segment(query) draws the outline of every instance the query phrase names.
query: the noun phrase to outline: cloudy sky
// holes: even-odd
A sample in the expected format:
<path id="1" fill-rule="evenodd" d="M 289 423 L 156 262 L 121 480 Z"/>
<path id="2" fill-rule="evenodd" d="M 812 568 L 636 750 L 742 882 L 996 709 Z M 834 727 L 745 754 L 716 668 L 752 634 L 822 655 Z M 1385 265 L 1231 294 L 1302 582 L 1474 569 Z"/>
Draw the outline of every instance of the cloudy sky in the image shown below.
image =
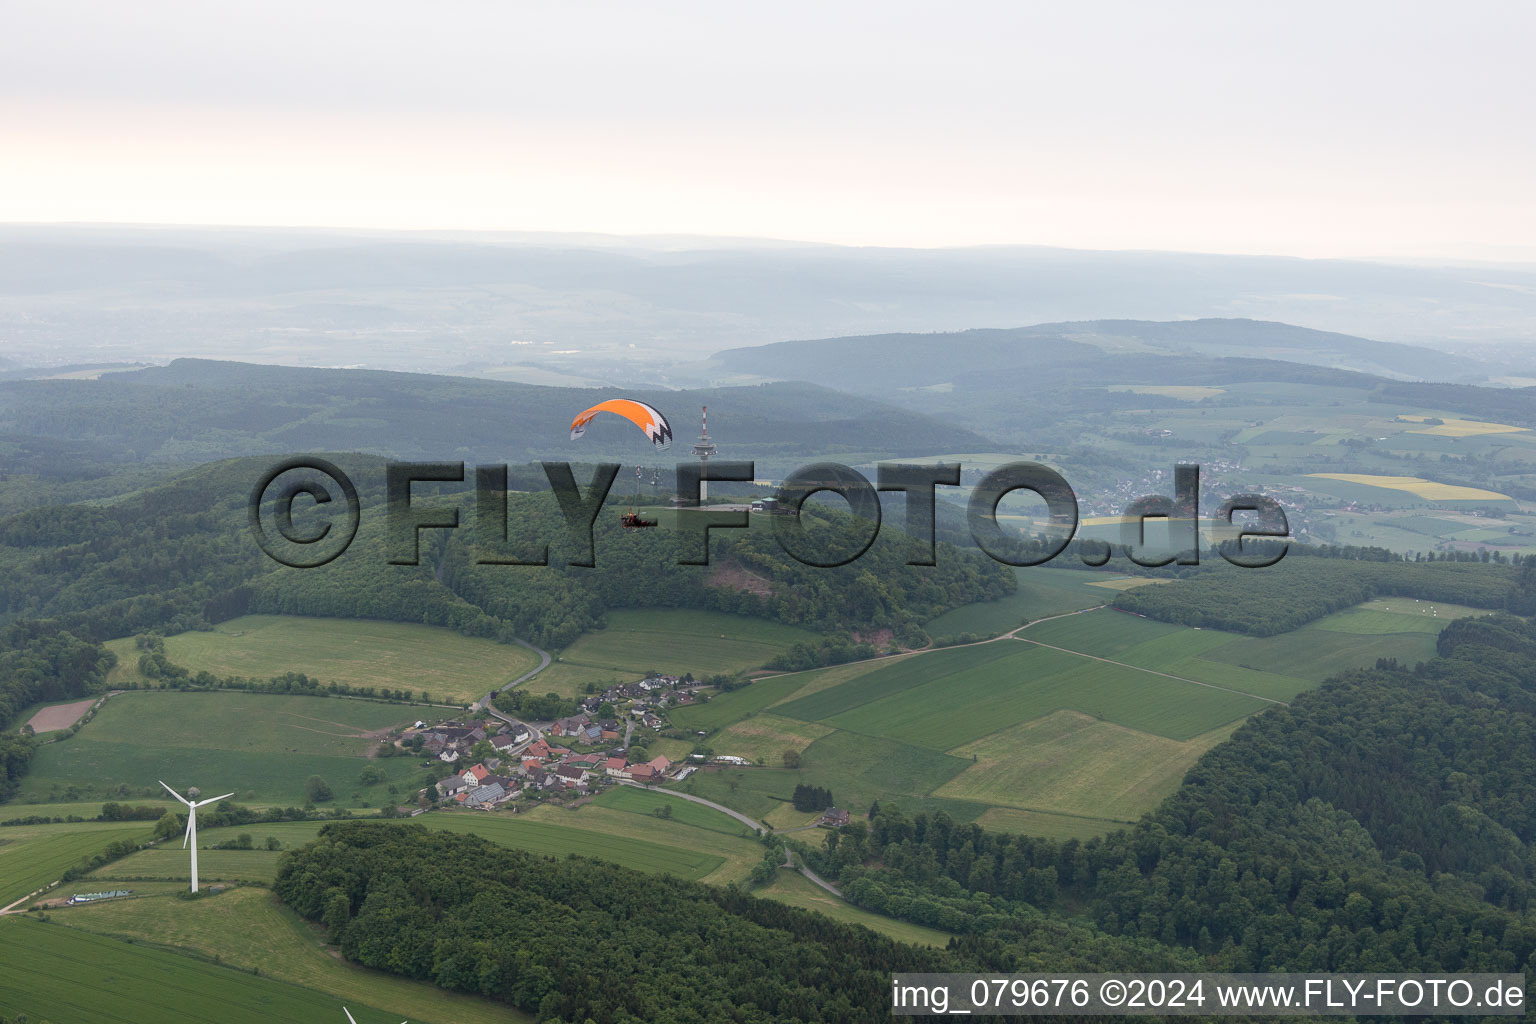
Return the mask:
<path id="1" fill-rule="evenodd" d="M 1398 258 L 1536 260 L 1535 4 L 1512 2 L 1059 3 L 563 3 L 264 0 L 260 3 L 8 3 L 0 36 L 0 220 L 692 233 L 887 245 L 1030 244 Z"/>

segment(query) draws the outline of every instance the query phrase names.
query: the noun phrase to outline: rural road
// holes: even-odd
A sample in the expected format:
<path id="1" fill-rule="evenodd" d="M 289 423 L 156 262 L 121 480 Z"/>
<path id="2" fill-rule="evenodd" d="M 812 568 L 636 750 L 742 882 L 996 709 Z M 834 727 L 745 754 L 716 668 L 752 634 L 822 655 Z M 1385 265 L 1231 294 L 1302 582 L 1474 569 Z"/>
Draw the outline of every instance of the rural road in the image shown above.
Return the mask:
<path id="1" fill-rule="evenodd" d="M 774 831 L 770 827 L 728 807 L 701 797 L 671 789 L 653 790 L 665 793 L 675 797 L 706 806 L 726 814 L 751 828 L 765 833 Z M 636 782 L 621 779 L 618 784 L 646 790 L 652 790 L 652 788 Z"/>
<path id="2" fill-rule="evenodd" d="M 755 821 L 738 811 L 733 811 L 724 804 L 694 796 L 691 792 L 678 792 L 674 789 L 657 789 L 657 792 L 664 792 L 691 803 L 700 803 L 723 814 L 727 814 L 746 826 L 761 832 L 771 832 L 775 831 L 760 821 Z M 786 846 L 783 855 L 783 866 L 796 870 L 841 901 L 843 897 L 842 890 L 827 881 L 804 864 L 794 864 L 794 854 Z M 620 778 L 619 786 L 633 786 L 637 789 L 650 789 L 650 787 Z M 789 832 L 799 832 L 801 829 L 785 829 Z"/>
<path id="3" fill-rule="evenodd" d="M 860 664 L 892 659 L 911 657 L 974 646 L 979 646 L 1015 638 L 1018 633 L 1038 624 L 1100 610 L 1109 606 L 1102 604 L 1029 621 L 1012 630 L 986 639 L 940 647 L 932 646 L 890 654 L 882 654 L 872 657 L 840 663 L 837 667 Z M 752 680 L 767 679 L 818 671 L 829 666 L 820 666 L 816 668 L 784 672 L 769 672 L 753 674 Z"/>
<path id="4" fill-rule="evenodd" d="M 513 724 L 518 721 L 494 708 L 493 700 L 496 695 L 536 676 L 551 664 L 552 658 L 548 652 L 525 641 L 514 638 L 515 643 L 539 655 L 541 660 L 538 666 L 487 694 L 472 706 L 471 711 L 483 711 L 509 724 Z M 530 732 L 530 738 L 528 742 L 509 751 L 508 756 L 515 756 L 542 737 L 541 731 L 531 723 L 524 722 Z"/>
<path id="5" fill-rule="evenodd" d="M 796 869 L 810 881 L 839 899 L 844 898 L 840 890 L 830 883 L 824 880 L 807 866 L 803 864 L 796 865 L 792 853 L 786 848 L 786 861 L 783 866 Z"/>
<path id="6" fill-rule="evenodd" d="M 551 655 L 546 651 L 522 640 L 514 638 L 514 642 L 540 656 L 541 660 L 540 664 L 535 668 L 513 680 L 486 697 L 487 704 L 495 692 L 503 692 L 531 678 L 547 668 L 551 661 Z"/>
<path id="7" fill-rule="evenodd" d="M 756 830 L 768 833 L 776 831 L 741 813 L 708 799 L 670 789 L 658 790 L 658 791 L 720 811 Z M 786 860 L 784 866 L 797 870 L 813 883 L 839 899 L 843 899 L 842 893 L 833 885 L 822 878 L 803 864 L 797 865 L 794 861 L 793 853 L 786 848 Z M 651 789 L 641 784 L 621 779 L 619 784 L 642 789 Z M 798 831 L 798 828 L 786 831 Z"/>
<path id="8" fill-rule="evenodd" d="M 22 904 L 27 903 L 61 883 L 56 881 L 27 895 L 0 909 L 0 916 L 24 913 L 26 908 L 16 909 Z"/>

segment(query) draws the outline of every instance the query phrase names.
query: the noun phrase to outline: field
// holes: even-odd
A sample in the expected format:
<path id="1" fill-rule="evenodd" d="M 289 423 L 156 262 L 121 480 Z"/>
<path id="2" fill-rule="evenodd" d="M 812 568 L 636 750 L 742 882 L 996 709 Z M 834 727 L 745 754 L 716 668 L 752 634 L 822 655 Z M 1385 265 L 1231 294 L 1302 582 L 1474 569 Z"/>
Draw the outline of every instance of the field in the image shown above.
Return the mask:
<path id="1" fill-rule="evenodd" d="M 1485 435 L 1521 432 L 1529 429 L 1512 425 L 1447 417 L 1439 424 L 1424 426 L 1407 432 L 1458 438 Z M 1399 418 L 1406 421 L 1422 423 L 1431 417 L 1406 415 Z"/>
<path id="2" fill-rule="evenodd" d="M 670 712 L 670 719 L 677 727 L 686 730 L 714 730 L 748 717 L 797 692 L 807 685 L 816 673 L 809 672 L 767 677 L 742 688 L 715 696 L 706 703 L 674 709 Z"/>
<path id="3" fill-rule="evenodd" d="M 1284 665 L 1291 677 L 1315 684 L 1350 667 L 1369 667 L 1382 658 L 1393 659 L 1410 666 L 1433 657 L 1435 652 L 1435 634 L 1422 632 L 1400 632 L 1375 635 L 1354 634 L 1324 628 L 1320 621 L 1300 630 L 1265 638 L 1242 638 L 1205 652 L 1201 658 L 1208 662 L 1221 662 L 1255 671 L 1262 671 L 1264 666 Z"/>
<path id="4" fill-rule="evenodd" d="M 431 829 L 475 834 L 503 846 L 556 857 L 576 854 L 605 860 L 640 871 L 665 872 L 687 879 L 738 880 L 762 854 L 755 841 L 739 838 L 745 827 L 719 812 L 662 794 L 635 791 L 639 801 L 619 797 L 617 806 L 586 805 L 574 811 L 546 805 L 521 813 L 438 812 L 408 820 Z M 259 847 L 268 835 L 278 839 L 286 851 L 317 837 L 323 822 L 289 822 L 200 830 L 199 874 L 202 881 L 272 882 L 282 853 L 263 850 L 214 850 L 205 848 L 248 832 Z M 98 879 L 188 878 L 189 858 L 177 843 L 139 852 L 97 871 Z M 658 805 L 675 804 L 672 819 L 659 819 L 649 812 Z"/>
<path id="5" fill-rule="evenodd" d="M 975 670 L 953 674 L 893 696 L 881 698 L 822 720 L 839 728 L 860 734 L 887 737 L 937 750 L 949 750 L 999 730 L 1068 708 L 1131 728 L 1181 741 L 1263 709 L 1264 703 L 1252 696 L 1206 687 L 1120 665 L 1085 659 L 1077 654 L 1013 642 L 1008 656 Z M 781 711 L 794 716 L 793 704 Z"/>
<path id="6" fill-rule="evenodd" d="M 1487 615 L 1489 610 L 1406 598 L 1389 598 L 1375 600 L 1326 617 L 1313 624 L 1313 628 L 1360 635 L 1381 635 L 1403 633 L 1425 633 L 1436 635 L 1454 619 L 1476 615 Z"/>
<path id="7" fill-rule="evenodd" d="M 422 983 L 363 968 L 334 956 L 317 929 L 280 904 L 269 891 L 259 888 L 237 888 L 214 897 L 185 902 L 167 893 L 53 911 L 54 920 L 73 930 L 132 940 L 135 944 L 119 943 L 126 949 L 144 949 L 146 944 L 175 947 L 243 969 L 330 995 L 326 1009 L 344 1023 L 338 1007 L 344 1003 L 361 1024 L 368 1019 L 396 1024 L 403 1018 L 447 1024 L 491 1024 L 528 1019 L 512 1009 Z M 378 1013 L 365 1018 L 360 1006 L 388 1006 L 391 1017 Z M 207 980 L 210 991 L 218 991 L 215 978 Z M 223 972 L 237 978 L 246 976 L 225 968 Z M 135 885 L 136 895 L 146 887 Z"/>
<path id="8" fill-rule="evenodd" d="M 1152 395 L 1175 398 L 1180 400 L 1194 402 L 1224 394 L 1226 389 L 1222 387 L 1190 385 L 1118 385 L 1109 387 L 1109 391 L 1123 391 L 1137 394 Z"/>
<path id="9" fill-rule="evenodd" d="M 5 964 L 5 983 L 0 986 L 0 1015 L 83 1024 L 121 1024 L 126 1021 L 154 1021 L 158 1024 L 270 1024 L 274 1021 L 329 1021 L 342 1019 L 340 998 L 281 981 L 240 972 L 215 963 L 137 943 L 131 944 L 48 923 L 12 917 L 0 920 L 0 961 Z M 401 1016 L 377 1009 L 371 1002 L 347 1003 L 360 1024 L 395 1024 Z M 439 1013 L 433 1020 L 447 1022 L 457 1018 Z"/>
<path id="10" fill-rule="evenodd" d="M 772 714 L 760 714 L 735 723 L 710 737 L 707 743 L 715 753 L 743 757 L 759 765 L 776 765 L 781 763 L 786 750 L 803 751 L 814 742 L 833 731 L 831 727 L 815 723 L 795 720 Z"/>
<path id="11" fill-rule="evenodd" d="M 974 819 L 974 823 L 990 831 L 1037 836 L 1060 840 L 1073 839 L 1084 840 L 1102 835 L 1112 825 L 1101 818 L 1048 813 L 999 806 L 990 808 Z"/>
<path id="12" fill-rule="evenodd" d="M 1173 792 L 1194 760 L 1233 732 L 1235 722 L 1182 742 L 1113 725 L 1074 711 L 1061 711 L 993 734 L 952 751 L 962 757 L 974 755 L 978 760 L 934 794 L 1019 809 L 1130 822 Z"/>
<path id="13" fill-rule="evenodd" d="M 463 636 L 443 627 L 370 620 L 251 615 L 224 622 L 210 632 L 192 631 L 165 638 L 168 659 L 191 670 L 263 679 L 292 670 L 328 682 L 428 692 L 434 700 L 462 703 L 472 701 L 537 666 L 539 658 L 525 647 Z M 108 642 L 120 660 L 107 680 L 111 685 L 138 679 L 138 651 L 132 637 Z"/>
<path id="14" fill-rule="evenodd" d="M 1115 578 L 1115 574 L 1038 566 L 1015 568 L 1019 589 L 1012 595 L 995 601 L 975 603 L 957 608 L 926 623 L 925 630 L 935 638 L 970 633 L 990 637 L 1015 629 L 1026 622 L 1108 603 L 1110 596 L 1091 586 L 1092 582 Z"/>
<path id="15" fill-rule="evenodd" d="M 1360 474 L 1317 473 L 1307 475 L 1312 478 L 1334 480 L 1377 488 L 1404 491 L 1431 502 L 1453 501 L 1511 501 L 1508 495 L 1493 491 L 1470 487 L 1438 483 L 1417 477 L 1401 476 L 1383 476 Z"/>
<path id="16" fill-rule="evenodd" d="M 655 818 L 657 808 L 667 808 L 669 813 L 668 821 L 734 836 L 750 836 L 750 830 L 739 821 L 718 811 L 694 802 L 682 799 L 662 791 L 645 791 L 631 787 L 614 787 L 594 799 L 594 806 Z"/>
<path id="17" fill-rule="evenodd" d="M 64 704 L 56 704 L 41 708 L 27 719 L 26 724 L 37 734 L 66 729 L 81 717 L 90 708 L 97 698 L 87 699 Z"/>
<path id="18" fill-rule="evenodd" d="M 1130 590 L 1141 586 L 1162 583 L 1173 582 L 1169 579 L 1152 577 L 1125 577 L 1125 578 L 1097 581 L 1088 585 L 1118 591 Z"/>
<path id="19" fill-rule="evenodd" d="M 364 759 L 381 732 L 413 720 L 412 708 L 353 699 L 281 696 L 232 692 L 192 693 L 138 691 L 112 697 L 82 730 L 67 741 L 42 745 L 22 786 L 22 796 L 58 800 L 73 787 L 80 795 L 117 799 L 119 785 L 130 787 L 122 799 L 163 796 L 157 779 L 182 787 L 197 785 L 210 794 L 234 790 L 238 801 L 302 805 L 305 780 L 314 773 L 328 779 L 339 803 L 378 803 L 387 798 L 387 786 L 414 780 L 420 771 L 413 758 Z M 367 762 L 384 769 L 386 780 L 368 788 L 359 784 L 359 773 Z"/>
<path id="20" fill-rule="evenodd" d="M 73 816 L 91 820 L 101 813 L 104 800 L 48 803 L 16 801 L 0 804 L 0 822 L 30 817 L 67 818 Z M 178 804 L 162 792 L 163 799 L 134 799 L 129 802 L 135 806 L 150 805 L 166 809 Z M 0 831 L 0 840 L 6 833 Z"/>
<path id="21" fill-rule="evenodd" d="M 1173 791 L 1193 762 L 1250 716 L 1345 670 L 1390 657 L 1409 665 L 1433 655 L 1435 633 L 1454 617 L 1474 610 L 1385 599 L 1350 609 L 1293 633 L 1259 639 L 1209 629 L 1184 628 L 1102 608 L 1038 621 L 1007 639 L 772 677 L 673 715 L 680 727 L 706 730 L 712 750 L 748 757 L 760 767 L 699 771 L 682 787 L 783 828 L 802 822 L 787 803 L 797 783 L 827 787 L 838 804 L 859 813 L 876 800 L 914 810 L 943 808 L 957 820 L 1033 834 L 1081 838 L 1136 819 Z M 785 747 L 801 751 L 799 770 L 779 768 Z"/>
<path id="22" fill-rule="evenodd" d="M 781 867 L 773 881 L 764 887 L 753 890 L 751 895 L 815 911 L 838 921 L 864 926 L 898 941 L 943 948 L 951 936 L 939 930 L 901 921 L 855 907 L 833 896 L 796 871 Z"/>
<path id="23" fill-rule="evenodd" d="M 64 870 L 100 852 L 115 840 L 127 838 L 142 842 L 151 836 L 154 823 L 146 822 L 8 826 L 0 831 L 0 908 L 58 879 Z"/>
<path id="24" fill-rule="evenodd" d="M 607 612 L 608 628 L 584 635 L 562 652 L 557 667 L 577 667 L 595 671 L 592 679 L 629 681 L 650 670 L 680 675 L 691 672 L 696 678 L 760 667 L 797 642 L 814 642 L 818 636 L 804 630 L 762 619 L 696 610 L 667 610 L 645 611 L 623 610 Z"/>

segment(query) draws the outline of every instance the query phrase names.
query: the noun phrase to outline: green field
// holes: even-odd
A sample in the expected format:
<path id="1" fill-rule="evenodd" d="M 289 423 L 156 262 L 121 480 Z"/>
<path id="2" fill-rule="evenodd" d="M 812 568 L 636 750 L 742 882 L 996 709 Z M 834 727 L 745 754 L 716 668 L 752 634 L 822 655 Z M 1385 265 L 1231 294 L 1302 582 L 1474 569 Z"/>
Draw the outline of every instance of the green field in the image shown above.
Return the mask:
<path id="1" fill-rule="evenodd" d="M 774 767 L 714 770 L 695 773 L 681 784 L 681 789 L 732 807 L 762 821 L 789 803 L 795 786 L 801 783 L 830 789 L 838 805 L 862 812 L 876 799 L 886 803 L 894 799 L 909 806 L 949 803 L 931 800 L 928 795 L 969 766 L 970 760 L 885 738 L 837 731 L 815 741 L 802 753 L 802 768 L 795 770 Z M 966 820 L 983 811 L 983 806 L 957 809 Z"/>
<path id="2" fill-rule="evenodd" d="M 750 835 L 750 830 L 742 823 L 718 811 L 694 802 L 677 797 L 662 791 L 645 791 L 631 787 L 612 787 L 592 801 L 595 806 L 656 818 L 656 809 L 664 807 L 669 809 L 668 821 L 733 836 Z"/>
<path id="3" fill-rule="evenodd" d="M 825 720 L 874 700 L 985 667 L 1018 651 L 1007 642 L 992 643 L 944 649 L 891 661 L 840 684 L 774 706 L 774 714 L 811 721 Z"/>
<path id="4" fill-rule="evenodd" d="M 1073 839 L 1084 840 L 1101 835 L 1116 826 L 1100 818 L 1033 811 L 998 806 L 988 809 L 974 819 L 974 823 L 990 831 L 1029 835 L 1061 840 Z"/>
<path id="5" fill-rule="evenodd" d="M 266 679 L 292 670 L 323 681 L 413 691 L 417 696 L 428 691 L 434 700 L 462 703 L 472 701 L 537 666 L 539 658 L 523 646 L 464 636 L 449 629 L 418 624 L 355 619 L 310 618 L 294 616 L 248 615 L 221 623 L 211 631 L 190 631 L 165 638 L 167 659 L 194 672 L 205 670 L 216 675 Z M 110 685 L 141 679 L 137 669 L 139 652 L 132 637 L 107 642 L 120 660 L 107 679 Z"/>
<path id="6" fill-rule="evenodd" d="M 1313 680 L 1280 675 L 1206 656 L 1246 639 L 1213 630 L 1187 629 L 1105 610 L 1037 622 L 1011 640 L 941 649 L 888 659 L 768 678 L 672 716 L 680 727 L 714 730 L 707 741 L 714 750 L 748 757 L 761 767 L 700 772 L 682 787 L 780 826 L 793 824 L 787 801 L 797 783 L 829 788 L 838 804 L 859 812 L 876 800 L 917 809 L 944 809 L 959 821 L 976 820 L 998 810 L 998 827 L 1066 837 L 1097 834 L 1140 816 L 1172 791 L 1193 762 L 1245 718 L 1306 688 Z M 785 747 L 801 750 L 801 768 L 793 771 L 778 767 Z"/>
<path id="7" fill-rule="evenodd" d="M 781 867 L 773 880 L 765 886 L 753 890 L 751 895 L 818 912 L 837 921 L 864 926 L 898 941 L 943 948 L 952 936 L 939 930 L 898 920 L 858 908 L 835 897 L 806 878 L 798 871 Z"/>
<path id="8" fill-rule="evenodd" d="M 154 823 L 146 822 L 105 823 L 10 826 L 0 830 L 0 908 L 58 879 L 64 870 L 96 854 L 118 839 L 149 840 Z"/>
<path id="9" fill-rule="evenodd" d="M 0 822 L 31 817 L 65 818 L 73 816 L 94 820 L 101 812 L 104 801 L 92 801 L 61 802 L 51 803 L 16 801 L 0 804 Z M 163 799 L 131 799 L 114 801 L 121 803 L 129 803 L 135 806 L 149 805 L 168 809 L 179 804 L 162 793 Z M 0 831 L 0 839 L 5 834 Z"/>
<path id="10" fill-rule="evenodd" d="M 908 685 L 912 671 L 922 668 L 923 657 L 865 676 L 850 685 L 869 698 L 840 712 L 835 689 L 777 707 L 775 713 L 816 720 L 856 734 L 889 738 L 943 752 L 996 731 L 1064 709 L 1075 710 L 1131 728 L 1182 741 L 1262 709 L 1266 705 L 1255 698 L 1012 640 L 953 652 L 958 655 L 997 651 L 994 657 Z M 901 686 L 888 696 L 878 696 L 882 675 L 902 669 Z"/>
<path id="11" fill-rule="evenodd" d="M 1319 628 L 1314 624 L 1303 629 L 1271 637 L 1238 639 L 1203 653 L 1202 659 L 1262 671 L 1262 666 L 1284 665 L 1290 676 L 1315 684 L 1352 667 L 1369 667 L 1381 658 L 1394 659 L 1410 667 L 1435 655 L 1435 633 L 1411 632 L 1364 635 Z"/>
<path id="12" fill-rule="evenodd" d="M 745 687 L 732 691 L 715 695 L 705 703 L 672 709 L 669 713 L 670 721 L 679 728 L 687 731 L 702 730 L 711 731 L 748 717 L 791 696 L 809 684 L 814 673 L 793 673 L 760 679 Z"/>
<path id="13" fill-rule="evenodd" d="M 330 783 L 339 804 L 379 803 L 389 798 L 387 786 L 413 783 L 421 771 L 413 757 L 364 760 L 383 732 L 413 720 L 412 708 L 345 698 L 296 697 L 228 692 L 196 693 L 132 691 L 113 697 L 79 733 L 65 742 L 42 745 L 21 788 L 22 796 L 46 801 L 61 799 L 73 787 L 81 797 L 118 798 L 119 786 L 129 787 L 125 800 L 162 795 L 157 779 L 181 787 L 196 785 L 208 793 L 235 791 L 237 801 L 302 805 L 306 778 L 317 773 Z M 368 788 L 359 784 L 359 772 L 369 762 L 385 770 L 386 780 Z"/>
<path id="14" fill-rule="evenodd" d="M 138 898 L 149 886 L 135 884 L 135 898 L 54 910 L 54 920 L 74 930 L 184 950 L 275 979 L 329 994 L 333 1003 L 346 1005 L 361 1024 L 366 1020 L 397 1024 L 403 1018 L 449 1024 L 493 1024 L 529 1019 L 512 1009 L 466 995 L 445 991 L 433 985 L 362 968 L 337 957 L 323 940 L 323 931 L 305 922 L 263 888 L 238 888 L 214 897 L 187 902 L 168 894 Z M 376 1012 L 366 1017 L 359 1007 L 387 1006 L 392 1017 Z M 327 1006 L 338 1020 L 345 1021 L 336 1008 Z"/>
<path id="15" fill-rule="evenodd" d="M 408 820 L 434 830 L 476 834 L 504 846 L 550 856 L 585 855 L 646 872 L 665 872 L 688 879 L 703 879 L 722 867 L 729 855 L 698 832 L 715 832 L 735 838 L 744 828 L 725 816 L 697 805 L 635 790 L 645 804 L 645 814 L 635 814 L 631 808 L 584 807 L 574 812 L 546 806 L 523 813 L 438 812 Z M 278 838 L 286 851 L 317 837 L 324 822 L 287 822 L 202 830 L 198 872 L 202 881 L 273 881 L 281 853 L 262 850 L 214 850 L 205 848 L 248 832 L 259 847 L 268 835 Z M 176 843 L 138 852 L 97 872 L 100 879 L 189 878 L 189 857 Z M 649 809 L 663 802 L 686 804 L 690 811 L 675 810 L 671 822 L 649 816 Z M 626 828 L 613 828 L 613 814 Z"/>
<path id="16" fill-rule="evenodd" d="M 748 757 L 759 767 L 698 772 L 683 787 L 781 827 L 800 822 L 787 806 L 795 784 L 829 787 L 838 803 L 858 812 L 876 799 L 918 809 L 944 808 L 959 821 L 977 820 L 1003 830 L 1079 839 L 1138 818 L 1171 792 L 1194 761 L 1249 716 L 1342 672 L 1389 657 L 1410 665 L 1433 655 L 1435 635 L 1448 622 L 1477 609 L 1381 598 L 1288 634 L 1263 639 L 1173 625 L 1102 608 L 1036 622 L 1007 639 L 772 677 L 672 715 L 681 728 L 707 730 L 714 751 Z M 797 772 L 778 767 L 786 747 L 802 752 Z"/>
<path id="17" fill-rule="evenodd" d="M 934 794 L 1000 806 L 1106 820 L 1113 823 L 1129 823 L 1172 793 L 1199 756 L 1232 733 L 1235 722 L 1183 742 L 1109 724 L 1074 711 L 1062 711 L 994 734 L 952 751 L 955 756 L 978 759 Z"/>
<path id="18" fill-rule="evenodd" d="M 163 1024 L 271 1024 L 275 1021 L 343 1021 L 341 1000 L 331 995 L 139 943 L 132 944 L 49 923 L 11 917 L 0 920 L 0 963 L 4 963 L 4 984 L 0 984 L 0 1014 L 76 1024 L 120 1024 L 131 1021 L 152 1021 Z M 360 1024 L 396 1024 L 402 1016 L 362 1002 L 347 1004 Z M 454 1021 L 454 1016 L 437 1016 L 438 1021 Z"/>
<path id="19" fill-rule="evenodd" d="M 925 628 L 931 637 L 940 637 L 970 633 L 990 637 L 1015 629 L 1026 622 L 1104 604 L 1112 597 L 1090 583 L 1114 578 L 1116 574 L 1037 566 L 1015 568 L 1019 588 L 1015 594 L 995 601 L 974 603 L 953 610 L 926 623 Z"/>
<path id="20" fill-rule="evenodd" d="M 781 764 L 786 749 L 801 752 L 817 740 L 833 731 L 830 726 L 786 718 L 773 714 L 764 713 L 755 715 L 733 724 L 710 737 L 707 742 L 716 754 L 743 757 L 758 765 L 775 766 Z"/>
<path id="21" fill-rule="evenodd" d="M 797 642 L 815 642 L 819 637 L 808 631 L 762 619 L 699 610 L 608 611 L 606 629 L 584 635 L 561 653 L 559 665 L 621 673 L 620 679 L 631 680 L 650 670 L 679 675 L 692 673 L 696 678 L 760 667 Z"/>
<path id="22" fill-rule="evenodd" d="M 1489 614 L 1488 610 L 1407 598 L 1382 598 L 1326 617 L 1313 624 L 1314 628 L 1351 634 L 1376 635 L 1417 632 L 1436 635 L 1456 618 Z"/>

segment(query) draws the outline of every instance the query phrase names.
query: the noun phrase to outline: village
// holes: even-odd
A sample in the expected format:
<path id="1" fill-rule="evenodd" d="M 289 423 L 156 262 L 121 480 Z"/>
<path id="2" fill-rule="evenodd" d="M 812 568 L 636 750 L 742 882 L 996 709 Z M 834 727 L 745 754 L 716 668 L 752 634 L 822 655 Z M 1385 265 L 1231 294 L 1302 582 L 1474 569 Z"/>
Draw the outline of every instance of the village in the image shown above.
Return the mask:
<path id="1" fill-rule="evenodd" d="M 577 713 L 544 724 L 520 721 L 488 706 L 486 718 L 443 721 L 432 725 L 419 721 L 394 741 L 396 746 L 432 757 L 436 762 L 456 769 L 420 793 L 418 806 L 400 811 L 416 815 L 434 806 L 455 806 L 488 811 L 508 804 L 516 812 L 519 798 L 582 797 L 611 784 L 652 785 L 685 778 L 702 764 L 748 765 L 746 758 L 689 754 L 690 763 L 678 763 L 664 756 L 631 759 L 632 740 L 638 727 L 648 738 L 669 725 L 662 715 L 666 708 L 692 704 L 707 699 L 697 691 L 705 685 L 688 678 L 659 674 L 584 697 Z"/>

